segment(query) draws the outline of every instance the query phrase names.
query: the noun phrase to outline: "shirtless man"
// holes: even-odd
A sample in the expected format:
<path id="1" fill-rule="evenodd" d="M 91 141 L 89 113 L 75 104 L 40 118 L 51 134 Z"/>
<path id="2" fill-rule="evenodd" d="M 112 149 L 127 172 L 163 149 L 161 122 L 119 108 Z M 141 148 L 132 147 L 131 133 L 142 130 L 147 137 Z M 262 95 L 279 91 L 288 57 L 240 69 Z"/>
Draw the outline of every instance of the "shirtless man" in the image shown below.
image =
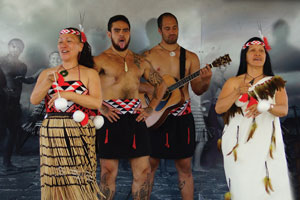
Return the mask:
<path id="1" fill-rule="evenodd" d="M 158 129 L 150 132 L 151 140 L 151 147 L 152 151 L 150 160 L 151 168 L 151 186 L 153 186 L 155 172 L 159 165 L 160 159 L 174 159 L 179 179 L 179 187 L 183 200 L 192 200 L 194 190 L 191 166 L 191 162 L 195 147 L 195 129 L 194 120 L 190 108 L 190 98 L 188 88 L 188 83 L 182 89 L 184 94 L 185 102 L 180 108 L 175 108 L 181 110 L 180 114 L 175 114 L 179 112 L 170 111 L 171 112 L 162 126 Z M 147 60 L 149 60 L 156 71 L 162 76 L 168 74 L 180 80 L 180 72 L 179 59 L 181 47 L 177 44 L 178 32 L 178 23 L 176 17 L 170 13 L 163 13 L 158 19 L 158 30 L 161 35 L 162 39 L 160 43 L 148 51 L 144 54 Z M 191 82 L 191 87 L 196 95 L 200 95 L 208 89 L 212 73 L 209 67 L 206 67 L 201 70 L 200 76 L 199 76 Z M 200 69 L 200 63 L 196 54 L 186 50 L 185 72 L 185 76 L 189 75 Z M 140 91 L 145 92 L 149 94 L 153 93 L 153 88 L 148 84 L 141 84 Z"/>
<path id="2" fill-rule="evenodd" d="M 119 159 L 129 159 L 133 174 L 132 195 L 134 200 L 141 199 L 149 199 L 150 178 L 149 180 L 151 170 L 149 161 L 150 149 L 150 142 L 146 127 L 144 120 L 151 114 L 153 108 L 157 106 L 165 91 L 166 86 L 160 75 L 151 67 L 150 63 L 143 58 L 132 52 L 128 47 L 130 40 L 130 24 L 127 18 L 122 15 L 118 15 L 111 18 L 108 23 L 108 30 L 107 34 L 112 43 L 111 47 L 106 50 L 98 56 L 94 58 L 95 64 L 95 68 L 100 74 L 104 102 L 100 111 L 105 117 L 105 121 L 104 125 L 97 133 L 97 139 L 98 151 L 100 158 L 101 173 L 100 184 L 100 190 L 109 200 L 113 198 L 115 191 L 115 182 L 118 170 Z M 139 81 L 142 76 L 151 83 L 155 90 L 155 95 L 148 107 L 143 109 L 141 107 L 140 100 L 138 99 Z"/>

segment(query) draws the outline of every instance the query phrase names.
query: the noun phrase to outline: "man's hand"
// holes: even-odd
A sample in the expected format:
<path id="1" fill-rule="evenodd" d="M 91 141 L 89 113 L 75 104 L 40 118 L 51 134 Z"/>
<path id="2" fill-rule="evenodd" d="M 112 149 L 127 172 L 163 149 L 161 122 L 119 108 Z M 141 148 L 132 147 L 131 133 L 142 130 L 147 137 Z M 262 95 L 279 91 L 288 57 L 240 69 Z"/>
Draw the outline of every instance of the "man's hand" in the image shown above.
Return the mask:
<path id="1" fill-rule="evenodd" d="M 23 76 L 17 76 L 13 78 L 15 79 L 14 80 L 21 82 L 24 82 L 22 81 L 26 78 Z"/>
<path id="2" fill-rule="evenodd" d="M 212 72 L 210 67 L 207 63 L 206 67 L 202 68 L 200 71 L 200 76 L 202 80 L 203 83 L 205 84 L 209 84 L 210 81 L 212 76 Z"/>
<path id="3" fill-rule="evenodd" d="M 150 116 L 153 111 L 153 108 L 151 107 L 147 107 L 145 108 L 139 108 L 135 110 L 139 112 L 140 112 L 140 113 L 136 119 L 136 121 L 140 122 L 141 121 L 145 121 L 145 119 L 149 116 Z"/>
<path id="4" fill-rule="evenodd" d="M 112 124 L 115 120 L 116 123 L 118 119 L 120 119 L 119 115 L 116 113 L 118 113 L 118 109 L 114 108 L 110 108 L 102 104 L 102 106 L 100 110 L 101 114 L 105 116 Z"/>

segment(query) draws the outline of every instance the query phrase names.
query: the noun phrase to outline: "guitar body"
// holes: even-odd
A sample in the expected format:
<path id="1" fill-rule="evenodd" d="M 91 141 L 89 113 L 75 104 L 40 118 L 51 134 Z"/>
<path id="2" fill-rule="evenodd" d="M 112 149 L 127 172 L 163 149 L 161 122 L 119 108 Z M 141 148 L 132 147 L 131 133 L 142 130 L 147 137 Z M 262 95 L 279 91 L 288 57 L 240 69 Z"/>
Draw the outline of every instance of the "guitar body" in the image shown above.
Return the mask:
<path id="1" fill-rule="evenodd" d="M 164 96 L 164 97 L 159 104 L 153 111 L 151 115 L 145 120 L 147 127 L 153 129 L 157 129 L 166 119 L 170 111 L 175 108 L 180 106 L 184 103 L 185 99 L 184 100 L 184 95 L 181 89 L 178 88 L 174 90 L 169 94 Z M 165 75 L 162 77 L 166 84 L 168 86 L 172 85 L 176 83 L 176 79 L 173 77 L 169 75 Z M 145 99 L 144 94 L 141 93 L 140 96 L 142 103 L 142 107 L 146 107 L 148 106 Z"/>
<path id="2" fill-rule="evenodd" d="M 201 69 L 185 77 L 178 81 L 173 77 L 167 74 L 162 77 L 167 85 L 168 86 L 168 90 L 166 91 L 170 91 L 172 92 L 167 92 L 164 96 L 162 100 L 159 104 L 154 110 L 153 112 L 145 121 L 148 128 L 156 129 L 157 128 L 165 121 L 168 115 L 171 110 L 182 105 L 183 105 L 184 101 L 185 101 L 183 91 L 179 88 L 189 82 L 200 75 L 200 73 Z M 225 55 L 213 61 L 209 66 L 210 68 L 215 67 L 225 66 L 225 65 L 230 63 L 231 61 L 229 54 L 225 54 Z M 140 92 L 139 96 L 142 102 L 142 107 L 146 107 L 148 106 L 147 101 L 149 104 L 151 98 L 148 97 L 147 94 L 141 94 Z"/>

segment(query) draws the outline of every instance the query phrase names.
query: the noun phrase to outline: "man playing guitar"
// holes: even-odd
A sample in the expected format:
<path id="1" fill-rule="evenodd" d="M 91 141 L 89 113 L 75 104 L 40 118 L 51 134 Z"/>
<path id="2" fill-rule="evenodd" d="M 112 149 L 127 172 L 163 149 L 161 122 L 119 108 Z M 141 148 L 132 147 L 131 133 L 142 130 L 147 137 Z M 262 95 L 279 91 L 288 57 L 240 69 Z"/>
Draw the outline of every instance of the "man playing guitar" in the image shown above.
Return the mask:
<path id="1" fill-rule="evenodd" d="M 193 199 L 194 188 L 191 165 L 191 162 L 195 147 L 195 129 L 194 120 L 190 108 L 190 98 L 188 88 L 188 83 L 181 89 L 184 100 L 184 104 L 172 110 L 165 121 L 158 129 L 154 130 L 150 132 L 152 152 L 150 160 L 151 168 L 151 185 L 153 186 L 155 172 L 159 165 L 160 159 L 174 159 L 179 179 L 179 188 L 183 199 Z M 161 35 L 162 39 L 160 43 L 151 49 L 145 52 L 144 55 L 148 61 L 152 64 L 153 68 L 162 76 L 166 75 L 170 75 L 178 79 L 180 79 L 193 73 L 200 69 L 200 63 L 196 54 L 189 51 L 185 51 L 185 68 L 183 68 L 183 77 L 180 76 L 180 54 L 183 54 L 180 47 L 177 42 L 178 36 L 178 23 L 176 17 L 170 13 L 163 13 L 158 19 L 158 30 Z M 196 95 L 200 95 L 207 90 L 209 85 L 212 74 L 210 67 L 207 66 L 200 71 L 200 75 L 191 81 L 191 88 Z M 140 86 L 140 91 L 155 96 L 154 89 L 150 84 L 142 83 Z"/>

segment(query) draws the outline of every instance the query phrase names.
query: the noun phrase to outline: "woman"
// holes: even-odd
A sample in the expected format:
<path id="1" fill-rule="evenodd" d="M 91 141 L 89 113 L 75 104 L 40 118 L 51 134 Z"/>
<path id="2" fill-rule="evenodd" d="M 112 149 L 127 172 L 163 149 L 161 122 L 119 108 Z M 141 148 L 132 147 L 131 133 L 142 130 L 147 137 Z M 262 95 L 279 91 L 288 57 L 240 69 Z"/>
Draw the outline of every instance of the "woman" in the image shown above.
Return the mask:
<path id="1" fill-rule="evenodd" d="M 260 38 L 254 37 L 246 42 L 241 51 L 241 59 L 239 69 L 236 77 L 233 77 L 226 81 L 218 98 L 215 109 L 218 114 L 224 114 L 224 121 L 225 125 L 222 138 L 222 151 L 224 159 L 224 165 L 226 177 L 232 199 L 243 200 L 281 200 L 283 199 L 288 200 L 292 199 L 284 148 L 279 118 L 287 115 L 288 109 L 288 103 L 286 91 L 284 87 L 285 83 L 280 77 L 273 75 L 270 59 L 269 55 L 265 48 L 265 44 Z"/>
<path id="2" fill-rule="evenodd" d="M 61 31 L 58 41 L 58 48 L 62 61 L 61 65 L 51 68 L 46 69 L 40 74 L 30 99 L 32 104 L 38 104 L 45 98 L 46 109 L 47 115 L 41 126 L 40 133 L 41 183 L 41 199 L 96 199 L 99 193 L 99 189 L 96 180 L 95 130 L 94 125 L 89 119 L 86 124 L 75 122 L 71 115 L 77 110 L 81 110 L 88 114 L 90 113 L 90 109 L 99 109 L 102 101 L 99 75 L 93 68 L 93 61 L 90 47 L 86 40 L 84 34 L 77 29 L 73 28 L 66 28 Z M 59 105 L 54 101 L 60 97 L 67 99 L 67 106 L 59 109 Z"/>

